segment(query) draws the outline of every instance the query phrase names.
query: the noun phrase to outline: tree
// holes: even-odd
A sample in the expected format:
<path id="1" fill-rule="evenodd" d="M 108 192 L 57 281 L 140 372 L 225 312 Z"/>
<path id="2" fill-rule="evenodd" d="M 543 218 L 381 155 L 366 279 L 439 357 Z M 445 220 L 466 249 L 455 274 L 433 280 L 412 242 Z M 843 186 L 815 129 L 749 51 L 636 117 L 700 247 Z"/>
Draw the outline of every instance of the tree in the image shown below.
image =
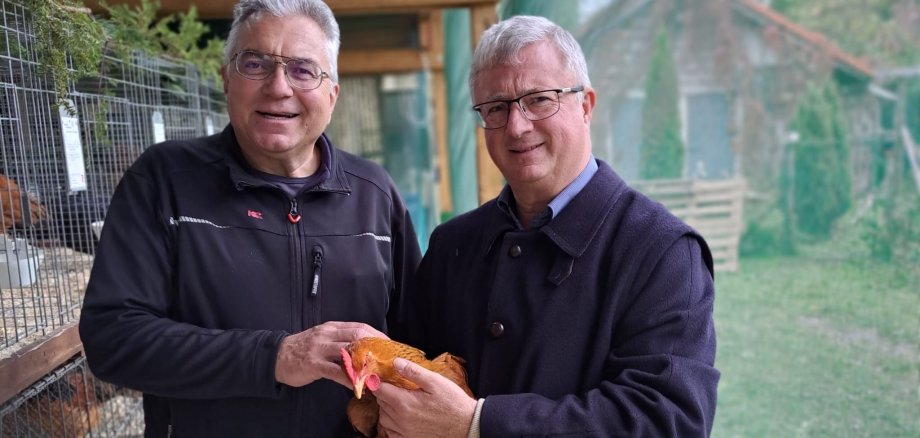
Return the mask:
<path id="1" fill-rule="evenodd" d="M 685 148 L 681 136 L 681 127 L 678 106 L 678 81 L 667 32 L 661 26 L 656 35 L 648 73 L 645 82 L 645 101 L 642 112 L 640 159 L 640 179 L 679 178 L 683 173 Z"/>
<path id="2" fill-rule="evenodd" d="M 849 164 L 849 155 L 844 127 L 839 108 L 839 98 L 836 88 L 831 81 L 820 85 L 811 84 L 807 87 L 790 126 L 791 130 L 798 134 L 798 139 L 789 145 L 793 155 L 792 174 L 787 188 L 792 194 L 792 212 L 797 229 L 815 237 L 829 238 L 833 223 L 849 209 L 851 184 Z"/>

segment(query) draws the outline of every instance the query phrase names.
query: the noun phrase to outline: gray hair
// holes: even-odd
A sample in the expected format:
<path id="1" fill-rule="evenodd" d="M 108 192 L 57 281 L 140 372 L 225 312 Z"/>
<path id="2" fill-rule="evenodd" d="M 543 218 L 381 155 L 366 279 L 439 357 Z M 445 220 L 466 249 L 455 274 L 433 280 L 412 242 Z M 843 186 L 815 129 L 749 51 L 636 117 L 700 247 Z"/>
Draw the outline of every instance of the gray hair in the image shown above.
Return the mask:
<path id="1" fill-rule="evenodd" d="M 520 15 L 511 17 L 493 25 L 485 31 L 474 52 L 469 78 L 469 84 L 472 89 L 477 76 L 484 70 L 502 64 L 520 65 L 519 52 L 529 45 L 545 41 L 553 43 L 561 53 L 568 69 L 576 75 L 579 85 L 590 86 L 586 60 L 580 45 L 569 32 L 544 17 Z"/>
<path id="2" fill-rule="evenodd" d="M 250 22 L 259 20 L 264 12 L 277 17 L 305 16 L 316 22 L 325 36 L 326 40 L 325 48 L 329 59 L 330 69 L 328 73 L 332 83 L 338 83 L 337 60 L 340 44 L 340 32 L 338 24 L 330 8 L 322 0 L 240 0 L 234 8 L 234 19 L 225 46 L 225 62 L 229 63 L 232 57 L 238 49 L 238 37 L 240 27 Z"/>

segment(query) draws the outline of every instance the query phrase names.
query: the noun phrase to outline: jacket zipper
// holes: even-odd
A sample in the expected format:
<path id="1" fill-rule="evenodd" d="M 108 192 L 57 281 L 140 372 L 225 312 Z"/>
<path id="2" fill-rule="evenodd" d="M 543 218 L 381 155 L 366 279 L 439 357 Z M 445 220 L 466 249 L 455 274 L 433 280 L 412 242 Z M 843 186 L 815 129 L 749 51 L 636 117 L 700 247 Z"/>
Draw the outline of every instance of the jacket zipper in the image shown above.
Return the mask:
<path id="1" fill-rule="evenodd" d="M 300 221 L 301 217 L 300 212 L 299 214 L 297 202 L 295 198 L 292 198 L 290 202 L 290 209 L 288 215 L 289 220 L 292 224 L 296 224 Z"/>
<path id="2" fill-rule="evenodd" d="M 321 298 L 320 294 L 321 290 L 322 267 L 324 260 L 323 248 L 317 245 L 313 247 L 313 279 L 310 291 L 310 297 L 312 302 L 313 314 L 313 319 L 311 326 L 321 323 Z"/>
<path id="3" fill-rule="evenodd" d="M 318 295 L 321 275 L 321 270 L 323 262 L 323 257 L 322 248 L 316 245 L 313 249 L 313 269 L 314 267 L 312 285 L 310 294 L 314 297 Z"/>
<path id="4" fill-rule="evenodd" d="M 290 205 L 287 217 L 291 225 L 292 243 L 291 257 L 293 269 L 299 274 L 295 276 L 298 280 L 294 285 L 294 294 L 297 325 L 296 330 L 300 331 L 315 324 L 308 320 L 306 309 L 309 295 L 304 291 L 306 276 L 304 263 L 305 239 L 301 234 L 299 224 L 301 216 L 298 210 L 298 204 L 296 198 L 290 198 Z M 304 406 L 309 404 L 308 397 L 304 391 L 300 390 L 295 392 L 295 409 L 293 413 L 296 417 L 294 427 L 295 435 L 302 435 L 305 430 L 301 413 L 304 411 Z"/>

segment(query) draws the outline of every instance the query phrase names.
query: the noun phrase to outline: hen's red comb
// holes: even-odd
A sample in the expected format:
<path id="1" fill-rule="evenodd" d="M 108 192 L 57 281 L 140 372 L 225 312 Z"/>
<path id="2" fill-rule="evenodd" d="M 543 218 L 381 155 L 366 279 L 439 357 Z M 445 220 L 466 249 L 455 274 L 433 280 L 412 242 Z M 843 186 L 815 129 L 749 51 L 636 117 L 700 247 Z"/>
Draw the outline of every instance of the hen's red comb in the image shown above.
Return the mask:
<path id="1" fill-rule="evenodd" d="M 344 347 L 340 350 L 343 361 L 343 365 L 350 381 L 354 386 L 356 379 L 356 375 L 350 355 L 346 349 Z"/>

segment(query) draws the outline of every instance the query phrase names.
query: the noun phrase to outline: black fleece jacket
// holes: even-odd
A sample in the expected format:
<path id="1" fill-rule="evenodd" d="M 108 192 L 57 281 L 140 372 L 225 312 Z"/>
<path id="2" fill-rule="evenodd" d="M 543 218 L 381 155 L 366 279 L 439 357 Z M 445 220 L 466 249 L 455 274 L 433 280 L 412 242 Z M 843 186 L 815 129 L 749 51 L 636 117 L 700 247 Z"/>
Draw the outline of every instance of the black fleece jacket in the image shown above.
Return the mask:
<path id="1" fill-rule="evenodd" d="M 407 209 L 390 177 L 380 166 L 323 144 L 318 144 L 333 153 L 324 159 L 331 171 L 328 179 L 293 198 L 252 174 L 243 160 L 232 128 L 228 126 L 221 134 L 195 140 L 171 141 L 149 147 L 124 176 L 112 198 L 81 314 L 80 333 L 91 369 L 101 379 L 145 392 L 147 436 L 207 437 L 328 437 L 349 435 L 352 431 L 343 413 L 350 391 L 334 382 L 321 380 L 299 389 L 276 383 L 273 370 L 280 341 L 284 336 L 330 320 L 361 321 L 386 331 L 388 315 L 396 315 L 405 284 L 421 259 L 418 244 Z"/>

